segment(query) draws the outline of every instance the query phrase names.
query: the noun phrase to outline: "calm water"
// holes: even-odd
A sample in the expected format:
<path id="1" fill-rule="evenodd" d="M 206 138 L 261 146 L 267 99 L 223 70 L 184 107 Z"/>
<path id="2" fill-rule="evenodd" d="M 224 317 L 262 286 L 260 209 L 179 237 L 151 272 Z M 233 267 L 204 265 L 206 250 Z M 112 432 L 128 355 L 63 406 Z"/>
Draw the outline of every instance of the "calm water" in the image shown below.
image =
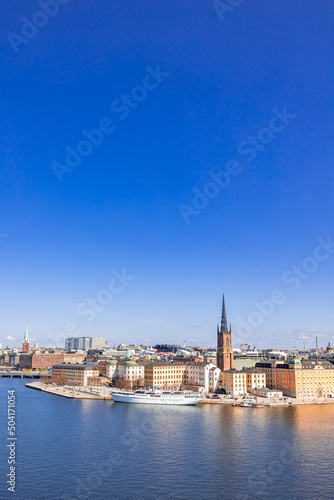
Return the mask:
<path id="1" fill-rule="evenodd" d="M 86 499 L 102 500 L 109 499 L 250 499 L 254 498 L 313 499 L 334 499 L 334 405 L 294 407 L 252 410 L 212 405 L 193 407 L 167 407 L 115 404 L 111 402 L 70 400 L 25 388 L 25 381 L 20 379 L 0 379 L 1 444 L 0 457 L 1 486 L 0 498 L 21 500 Z M 6 491 L 7 457 L 7 389 L 17 390 L 17 486 L 15 494 Z"/>

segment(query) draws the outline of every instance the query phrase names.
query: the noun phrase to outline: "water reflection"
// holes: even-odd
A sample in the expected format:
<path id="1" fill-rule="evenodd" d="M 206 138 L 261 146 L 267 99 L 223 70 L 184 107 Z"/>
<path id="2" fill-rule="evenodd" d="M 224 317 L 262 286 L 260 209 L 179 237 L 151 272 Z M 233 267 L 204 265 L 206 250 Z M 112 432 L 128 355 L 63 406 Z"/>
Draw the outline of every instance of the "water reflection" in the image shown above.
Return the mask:
<path id="1" fill-rule="evenodd" d="M 300 498 L 333 498 L 331 476 L 334 465 L 333 421 L 334 405 L 321 406 L 311 405 L 253 410 L 220 405 L 202 405 L 195 407 L 154 406 L 117 404 L 107 401 L 70 400 L 26 389 L 20 380 L 10 381 L 6 379 L 0 382 L 0 397 L 5 401 L 7 385 L 15 385 L 18 392 L 18 416 L 20 441 L 18 469 L 23 480 L 15 497 L 19 500 L 59 499 L 63 494 L 67 498 L 78 498 L 77 492 L 80 486 L 81 498 L 94 498 L 94 500 L 140 498 L 147 500 L 176 498 L 188 500 L 194 498 L 206 499 Z M 1 426 L 1 438 L 5 439 L 5 427 Z"/>

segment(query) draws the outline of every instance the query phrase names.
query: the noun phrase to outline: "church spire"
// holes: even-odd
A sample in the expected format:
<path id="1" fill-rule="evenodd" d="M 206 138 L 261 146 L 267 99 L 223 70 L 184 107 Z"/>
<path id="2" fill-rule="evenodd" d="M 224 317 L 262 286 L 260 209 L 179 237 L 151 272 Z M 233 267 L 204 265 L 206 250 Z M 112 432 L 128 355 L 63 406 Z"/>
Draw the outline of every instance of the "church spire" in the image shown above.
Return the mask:
<path id="1" fill-rule="evenodd" d="M 225 305 L 224 292 L 223 295 L 223 301 L 222 308 L 221 325 L 221 333 L 223 332 L 227 333 L 228 331 L 227 321 Z"/>
<path id="2" fill-rule="evenodd" d="M 233 369 L 233 355 L 232 342 L 231 323 L 228 330 L 228 328 L 225 304 L 225 298 L 223 292 L 222 311 L 221 320 L 220 331 L 217 332 L 217 366 L 221 371 L 225 371 Z"/>

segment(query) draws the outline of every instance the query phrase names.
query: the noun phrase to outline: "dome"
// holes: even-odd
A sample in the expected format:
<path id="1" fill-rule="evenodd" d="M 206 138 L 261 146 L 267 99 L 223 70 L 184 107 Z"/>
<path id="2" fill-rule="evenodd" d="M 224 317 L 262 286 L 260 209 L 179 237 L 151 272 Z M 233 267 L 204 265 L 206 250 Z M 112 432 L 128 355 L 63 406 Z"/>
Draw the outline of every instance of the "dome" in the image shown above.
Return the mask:
<path id="1" fill-rule="evenodd" d="M 136 361 L 133 360 L 129 360 L 125 362 L 125 366 L 138 366 L 136 362 Z"/>
<path id="2" fill-rule="evenodd" d="M 301 365 L 301 361 L 298 358 L 296 352 L 295 354 L 294 352 L 293 357 L 289 362 L 290 365 Z"/>
<path id="3" fill-rule="evenodd" d="M 117 365 L 117 360 L 114 358 L 113 358 L 107 362 L 107 365 Z"/>

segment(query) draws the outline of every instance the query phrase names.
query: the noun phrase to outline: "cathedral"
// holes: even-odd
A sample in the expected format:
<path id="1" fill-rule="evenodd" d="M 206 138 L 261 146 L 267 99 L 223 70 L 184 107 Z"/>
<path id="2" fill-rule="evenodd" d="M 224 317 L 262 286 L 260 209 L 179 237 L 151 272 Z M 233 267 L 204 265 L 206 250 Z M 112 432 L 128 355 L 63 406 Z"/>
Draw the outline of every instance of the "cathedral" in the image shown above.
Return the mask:
<path id="1" fill-rule="evenodd" d="M 223 295 L 223 299 L 221 320 L 220 329 L 218 324 L 217 327 L 217 366 L 223 371 L 233 369 L 233 356 L 232 343 L 231 324 L 228 330 L 227 321 L 224 294 Z"/>

